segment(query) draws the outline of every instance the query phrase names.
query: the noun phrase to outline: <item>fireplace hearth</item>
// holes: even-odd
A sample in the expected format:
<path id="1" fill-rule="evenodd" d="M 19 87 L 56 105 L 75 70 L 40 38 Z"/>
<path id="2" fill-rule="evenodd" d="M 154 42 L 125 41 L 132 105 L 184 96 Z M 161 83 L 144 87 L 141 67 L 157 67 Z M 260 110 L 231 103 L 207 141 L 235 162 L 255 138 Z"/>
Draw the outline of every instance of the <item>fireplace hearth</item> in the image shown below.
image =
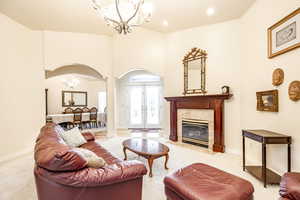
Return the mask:
<path id="1" fill-rule="evenodd" d="M 208 121 L 193 119 L 183 119 L 182 122 L 182 142 L 197 145 L 202 146 L 208 148 L 209 135 L 208 126 L 209 128 L 209 123 Z"/>

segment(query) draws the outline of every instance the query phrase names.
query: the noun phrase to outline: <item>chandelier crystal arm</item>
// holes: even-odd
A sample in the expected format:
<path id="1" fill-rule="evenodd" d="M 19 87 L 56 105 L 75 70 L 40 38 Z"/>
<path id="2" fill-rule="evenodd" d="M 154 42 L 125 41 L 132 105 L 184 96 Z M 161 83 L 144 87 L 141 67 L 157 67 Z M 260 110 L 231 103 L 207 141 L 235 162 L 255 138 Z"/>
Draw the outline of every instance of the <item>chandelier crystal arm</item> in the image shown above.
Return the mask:
<path id="1" fill-rule="evenodd" d="M 89 0 L 93 3 L 93 7 L 98 13 L 102 12 L 102 16 L 107 23 L 107 25 L 112 27 L 120 34 L 127 34 L 131 32 L 133 27 L 139 26 L 144 23 L 149 22 L 152 14 L 151 6 L 149 9 L 143 7 L 144 3 L 144 0 L 114 0 L 115 3 L 109 4 L 107 6 L 103 0 Z"/>
<path id="2" fill-rule="evenodd" d="M 136 9 L 132 17 L 131 17 L 126 21 L 127 25 L 134 17 L 136 17 L 137 14 L 140 9 L 141 2 L 141 0 L 138 4 Z"/>
<path id="3" fill-rule="evenodd" d="M 111 22 L 119 25 L 121 23 L 117 21 L 107 17 L 104 17 L 104 19 Z"/>
<path id="4" fill-rule="evenodd" d="M 141 25 L 139 24 L 131 24 L 130 27 L 139 27 Z"/>
<path id="5" fill-rule="evenodd" d="M 92 0 L 93 6 L 94 9 L 100 12 L 102 10 L 101 6 L 96 3 L 96 0 Z"/>
<path id="6" fill-rule="evenodd" d="M 120 13 L 119 6 L 119 0 L 115 0 L 116 7 L 117 13 L 119 17 L 121 22 L 123 23 L 124 22 L 122 17 Z"/>

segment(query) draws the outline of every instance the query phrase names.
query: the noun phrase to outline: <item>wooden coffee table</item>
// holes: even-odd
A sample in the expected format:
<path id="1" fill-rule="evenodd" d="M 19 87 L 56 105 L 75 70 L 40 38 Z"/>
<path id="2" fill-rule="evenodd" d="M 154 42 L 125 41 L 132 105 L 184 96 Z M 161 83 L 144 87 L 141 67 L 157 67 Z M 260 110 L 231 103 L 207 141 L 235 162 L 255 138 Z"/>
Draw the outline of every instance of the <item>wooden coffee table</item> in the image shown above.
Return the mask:
<path id="1" fill-rule="evenodd" d="M 149 176 L 152 177 L 152 167 L 154 159 L 156 159 L 165 156 L 165 169 L 168 169 L 167 164 L 169 157 L 168 152 L 169 154 L 169 148 L 165 145 L 153 140 L 144 139 L 136 138 L 132 138 L 134 139 L 129 139 L 124 141 L 123 144 L 123 149 L 125 157 L 124 160 L 127 160 L 127 156 L 126 152 L 127 148 L 128 150 L 133 152 L 140 156 L 141 156 L 147 159 L 148 161 L 150 171 Z"/>

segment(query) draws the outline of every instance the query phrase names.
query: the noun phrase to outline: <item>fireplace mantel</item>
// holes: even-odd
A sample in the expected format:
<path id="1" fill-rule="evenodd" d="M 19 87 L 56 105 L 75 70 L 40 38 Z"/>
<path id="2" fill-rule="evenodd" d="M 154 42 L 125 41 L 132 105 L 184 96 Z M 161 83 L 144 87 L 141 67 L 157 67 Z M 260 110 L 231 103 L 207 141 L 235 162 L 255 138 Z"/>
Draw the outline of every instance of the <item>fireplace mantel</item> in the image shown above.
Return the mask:
<path id="1" fill-rule="evenodd" d="M 214 137 L 213 152 L 224 152 L 225 150 L 224 142 L 223 127 L 223 122 L 224 100 L 230 99 L 234 95 L 230 94 L 213 94 L 211 95 L 184 96 L 170 97 L 165 97 L 166 100 L 170 102 L 170 140 L 174 141 L 174 142 L 178 141 L 177 126 L 177 109 L 210 109 L 214 110 Z"/>

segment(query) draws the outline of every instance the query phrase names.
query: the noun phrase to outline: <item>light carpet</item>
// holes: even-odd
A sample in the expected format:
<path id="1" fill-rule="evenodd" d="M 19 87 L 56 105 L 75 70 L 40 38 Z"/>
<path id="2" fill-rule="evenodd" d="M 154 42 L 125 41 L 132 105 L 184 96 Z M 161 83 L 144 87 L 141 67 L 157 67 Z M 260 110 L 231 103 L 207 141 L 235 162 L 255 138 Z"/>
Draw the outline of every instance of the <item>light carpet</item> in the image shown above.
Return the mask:
<path id="1" fill-rule="evenodd" d="M 143 200 L 165 200 L 163 181 L 164 176 L 182 167 L 198 162 L 205 163 L 248 180 L 254 185 L 255 189 L 254 200 L 276 200 L 280 197 L 278 196 L 279 186 L 269 186 L 264 189 L 263 184 L 247 173 L 242 171 L 240 156 L 224 153 L 210 153 L 204 150 L 199 147 L 195 147 L 191 145 L 173 143 L 162 138 L 155 134 L 144 134 L 143 133 L 130 135 L 132 137 L 145 137 L 162 142 L 170 148 L 170 158 L 168 164 L 169 170 L 164 170 L 164 158 L 160 158 L 154 161 L 153 168 L 153 177 L 145 176 L 143 187 Z M 33 155 L 31 154 L 4 164 L 0 165 L 0 200 L 37 200 L 34 182 L 33 171 Z M 121 136 L 110 138 L 100 137 L 97 141 L 118 157 L 123 159 L 122 142 L 129 137 L 129 135 L 119 135 Z M 128 152 L 128 159 L 136 159 L 142 161 L 147 167 L 147 161 L 133 153 Z"/>

